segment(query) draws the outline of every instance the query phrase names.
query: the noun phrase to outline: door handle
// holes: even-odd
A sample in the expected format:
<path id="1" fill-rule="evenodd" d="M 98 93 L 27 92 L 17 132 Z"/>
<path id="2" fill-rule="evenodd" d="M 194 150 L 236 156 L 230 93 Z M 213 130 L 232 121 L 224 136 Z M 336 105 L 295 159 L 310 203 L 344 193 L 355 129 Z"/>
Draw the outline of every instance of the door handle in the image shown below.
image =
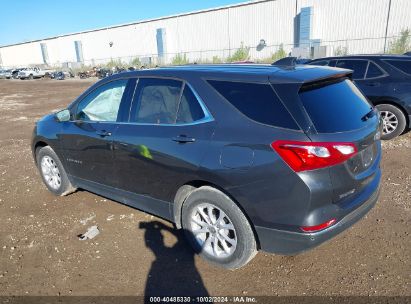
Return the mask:
<path id="1" fill-rule="evenodd" d="M 113 135 L 111 134 L 113 133 L 103 130 L 99 131 L 96 131 L 96 134 L 102 137 L 105 137 Z"/>
<path id="2" fill-rule="evenodd" d="M 195 142 L 195 138 L 188 137 L 185 135 L 178 135 L 180 136 L 173 137 L 172 140 L 179 143 L 186 143 Z"/>

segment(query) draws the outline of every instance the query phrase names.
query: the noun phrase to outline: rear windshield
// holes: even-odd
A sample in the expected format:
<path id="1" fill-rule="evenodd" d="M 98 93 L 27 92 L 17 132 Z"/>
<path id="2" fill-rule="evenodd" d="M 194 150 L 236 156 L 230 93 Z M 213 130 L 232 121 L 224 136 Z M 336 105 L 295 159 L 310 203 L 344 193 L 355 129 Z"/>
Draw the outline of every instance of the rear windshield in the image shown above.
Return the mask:
<path id="1" fill-rule="evenodd" d="M 302 88 L 299 95 L 302 102 L 316 129 L 320 133 L 331 133 L 355 130 L 364 127 L 367 122 L 367 115 L 373 109 L 367 100 L 353 83 L 346 78 L 334 83 L 319 87 L 312 86 L 307 89 Z"/>
<path id="2" fill-rule="evenodd" d="M 278 127 L 298 130 L 299 128 L 289 113 L 275 93 L 269 84 L 264 84 L 240 82 L 218 81 L 209 80 L 208 82 L 229 102 L 238 110 L 249 118 L 260 123 Z"/>
<path id="3" fill-rule="evenodd" d="M 405 73 L 411 75 L 411 60 L 383 60 L 385 61 L 391 65 L 395 67 Z"/>

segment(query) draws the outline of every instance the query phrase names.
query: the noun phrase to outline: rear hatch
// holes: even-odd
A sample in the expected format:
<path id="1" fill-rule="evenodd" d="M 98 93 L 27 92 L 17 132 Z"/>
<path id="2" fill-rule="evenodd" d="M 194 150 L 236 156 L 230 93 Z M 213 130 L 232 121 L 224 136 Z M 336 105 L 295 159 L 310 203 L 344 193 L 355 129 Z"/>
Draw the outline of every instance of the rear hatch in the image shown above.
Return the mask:
<path id="1" fill-rule="evenodd" d="M 349 78 L 342 76 L 303 83 L 298 93 L 300 101 L 311 123 L 307 134 L 313 142 L 330 142 L 343 145 L 346 143 L 355 145 L 357 152 L 347 160 L 342 163 L 329 167 L 330 178 L 333 186 L 333 202 L 338 204 L 343 208 L 351 208 L 362 201 L 374 192 L 379 183 L 380 175 L 379 164 L 381 155 L 379 114 Z"/>

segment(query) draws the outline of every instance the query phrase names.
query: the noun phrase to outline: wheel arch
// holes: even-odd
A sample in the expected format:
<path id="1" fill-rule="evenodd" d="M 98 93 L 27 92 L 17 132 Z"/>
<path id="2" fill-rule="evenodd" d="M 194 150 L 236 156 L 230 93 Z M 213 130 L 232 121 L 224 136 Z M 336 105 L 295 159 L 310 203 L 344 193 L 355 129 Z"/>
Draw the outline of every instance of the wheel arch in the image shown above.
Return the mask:
<path id="1" fill-rule="evenodd" d="M 181 229 L 182 227 L 181 221 L 182 209 L 184 203 L 188 196 L 195 190 L 199 188 L 204 186 L 208 186 L 216 189 L 220 191 L 229 197 L 240 209 L 244 215 L 247 219 L 253 231 L 257 246 L 258 249 L 260 249 L 260 244 L 258 236 L 253 223 L 247 213 L 244 209 L 232 195 L 224 189 L 215 184 L 208 181 L 202 180 L 193 180 L 183 185 L 177 190 L 171 212 L 173 217 L 173 220 L 175 224 L 177 229 Z"/>
<path id="2" fill-rule="evenodd" d="M 35 164 L 37 165 L 37 153 L 38 149 L 42 148 L 49 145 L 46 141 L 42 140 L 38 140 L 33 144 L 33 148 L 32 151 Z"/>

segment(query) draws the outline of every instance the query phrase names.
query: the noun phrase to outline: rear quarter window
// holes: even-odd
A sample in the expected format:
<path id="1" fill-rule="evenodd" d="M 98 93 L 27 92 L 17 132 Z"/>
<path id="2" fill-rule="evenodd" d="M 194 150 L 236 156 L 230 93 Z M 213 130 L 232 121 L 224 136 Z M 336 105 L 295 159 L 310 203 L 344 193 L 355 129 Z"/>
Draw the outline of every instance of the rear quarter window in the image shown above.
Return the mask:
<path id="1" fill-rule="evenodd" d="M 219 81 L 209 80 L 208 83 L 239 111 L 249 118 L 260 123 L 272 126 L 298 130 L 300 129 L 287 110 L 277 96 L 272 88 L 269 84 L 263 84 L 239 82 Z"/>
<path id="2" fill-rule="evenodd" d="M 398 69 L 403 72 L 409 75 L 411 75 L 411 60 L 384 60 L 384 61 Z"/>
<path id="3" fill-rule="evenodd" d="M 370 61 L 368 67 L 366 76 L 367 80 L 369 78 L 373 78 L 380 77 L 384 75 L 384 73 L 377 65 Z"/>
<path id="4" fill-rule="evenodd" d="M 312 87 L 306 90 L 303 87 L 299 94 L 302 102 L 316 129 L 320 133 L 332 133 L 348 131 L 359 129 L 365 126 L 372 119 L 376 118 L 364 119 L 365 115 L 369 113 L 372 109 L 371 105 L 354 84 L 349 79 L 344 79 L 334 83 L 319 87 Z"/>

